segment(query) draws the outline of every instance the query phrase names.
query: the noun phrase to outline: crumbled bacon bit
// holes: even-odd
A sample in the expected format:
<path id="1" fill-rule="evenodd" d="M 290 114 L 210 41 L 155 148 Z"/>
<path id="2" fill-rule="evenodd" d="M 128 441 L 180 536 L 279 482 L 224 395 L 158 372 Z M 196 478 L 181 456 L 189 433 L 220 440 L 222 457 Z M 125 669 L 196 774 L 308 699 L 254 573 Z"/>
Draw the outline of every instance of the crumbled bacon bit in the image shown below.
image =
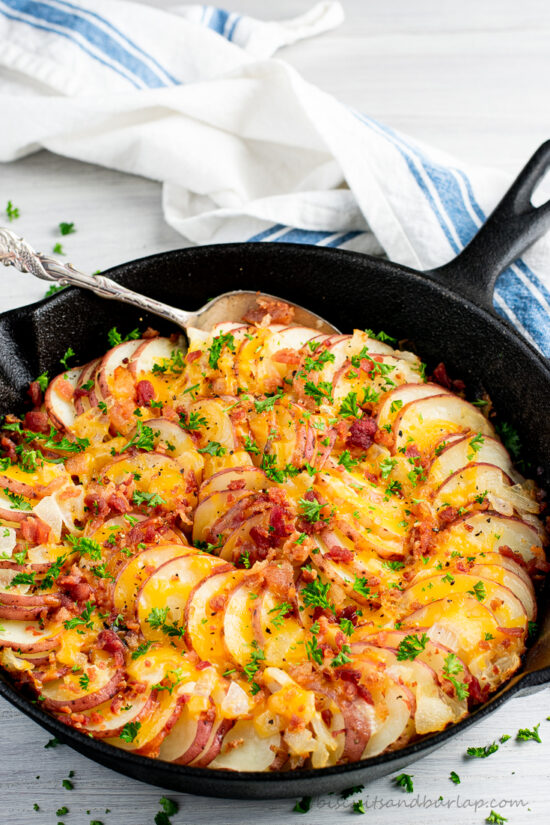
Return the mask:
<path id="1" fill-rule="evenodd" d="M 366 451 L 374 443 L 375 435 L 377 431 L 377 425 L 374 418 L 370 418 L 365 415 L 362 419 L 357 419 L 352 423 L 346 443 L 350 446 L 357 447 Z"/>
<path id="2" fill-rule="evenodd" d="M 47 543 L 50 535 L 50 526 L 36 516 L 27 516 L 20 522 L 20 533 L 22 539 L 36 545 Z"/>
<path id="3" fill-rule="evenodd" d="M 29 384 L 28 393 L 30 399 L 33 407 L 37 408 L 41 406 L 42 400 L 42 391 L 40 385 L 38 381 L 34 381 Z"/>
<path id="4" fill-rule="evenodd" d="M 245 489 L 246 485 L 246 479 L 233 479 L 228 485 L 227 489 L 233 491 Z"/>
<path id="5" fill-rule="evenodd" d="M 47 414 L 41 411 L 34 410 L 26 413 L 23 422 L 23 427 L 33 432 L 48 434 L 50 431 L 50 423 Z"/>
<path id="6" fill-rule="evenodd" d="M 325 554 L 325 558 L 328 558 L 336 562 L 341 562 L 345 564 L 353 562 L 354 556 L 352 551 L 348 548 L 341 546 L 337 545 L 333 545 Z"/>
<path id="7" fill-rule="evenodd" d="M 294 308 L 285 302 L 267 298 L 258 298 L 256 300 L 257 306 L 249 309 L 243 318 L 244 321 L 254 325 L 266 325 L 270 323 L 279 324 L 290 325 L 294 317 L 295 312 Z"/>
<path id="8" fill-rule="evenodd" d="M 155 398 L 155 391 L 151 382 L 147 380 L 140 380 L 136 386 L 136 399 L 138 406 L 150 406 L 150 402 Z"/>

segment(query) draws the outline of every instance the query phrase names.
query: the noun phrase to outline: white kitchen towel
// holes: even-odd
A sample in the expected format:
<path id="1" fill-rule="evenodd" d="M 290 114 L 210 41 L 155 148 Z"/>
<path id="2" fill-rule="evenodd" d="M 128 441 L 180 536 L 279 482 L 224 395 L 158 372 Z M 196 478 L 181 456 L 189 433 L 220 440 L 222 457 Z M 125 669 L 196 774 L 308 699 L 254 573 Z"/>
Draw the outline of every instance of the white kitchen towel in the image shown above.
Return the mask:
<path id="1" fill-rule="evenodd" d="M 281 46 L 330 29 L 343 19 L 339 3 L 322 1 L 301 17 L 276 23 L 258 21 L 209 6 L 187 6 L 161 10 L 121 0 L 0 0 L 0 161 L 11 161 L 44 147 L 59 154 L 162 181 L 165 219 L 192 244 L 243 240 L 316 243 L 387 255 L 391 260 L 422 269 L 449 261 L 469 241 L 509 184 L 507 176 L 491 169 L 468 168 L 434 149 L 421 146 L 363 114 L 352 110 L 307 82 L 285 62 L 270 56 Z M 495 306 L 544 352 L 550 355 L 550 241 L 544 238 L 498 279 Z"/>

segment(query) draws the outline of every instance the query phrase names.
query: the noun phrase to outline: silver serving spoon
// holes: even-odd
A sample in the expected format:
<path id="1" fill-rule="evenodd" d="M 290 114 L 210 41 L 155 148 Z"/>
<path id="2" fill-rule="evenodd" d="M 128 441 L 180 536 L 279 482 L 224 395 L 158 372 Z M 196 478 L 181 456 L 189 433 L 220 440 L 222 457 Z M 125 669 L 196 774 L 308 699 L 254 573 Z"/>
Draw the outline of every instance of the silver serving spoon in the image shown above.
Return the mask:
<path id="1" fill-rule="evenodd" d="M 103 298 L 118 300 L 159 316 L 174 323 L 186 331 L 189 326 L 209 331 L 217 323 L 229 321 L 240 322 L 249 310 L 256 307 L 258 298 L 282 300 L 265 293 L 242 290 L 231 291 L 218 296 L 196 311 L 187 311 L 170 306 L 131 290 L 102 275 L 90 276 L 76 269 L 72 264 L 60 262 L 54 258 L 37 252 L 24 240 L 8 229 L 0 227 L 0 261 L 6 266 L 12 265 L 21 272 L 30 273 L 41 279 L 84 288 Z M 306 326 L 317 330 L 321 333 L 332 333 L 340 331 L 320 316 L 290 301 L 283 300 L 295 309 L 293 325 Z"/>

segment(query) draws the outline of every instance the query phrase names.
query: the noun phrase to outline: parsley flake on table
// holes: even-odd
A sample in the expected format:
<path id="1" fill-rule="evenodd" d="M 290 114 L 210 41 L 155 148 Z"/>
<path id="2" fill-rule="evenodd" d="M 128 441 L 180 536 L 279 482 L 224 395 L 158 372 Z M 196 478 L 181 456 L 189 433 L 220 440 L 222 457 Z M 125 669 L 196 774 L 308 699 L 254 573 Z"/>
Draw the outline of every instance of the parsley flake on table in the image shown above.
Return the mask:
<path id="1" fill-rule="evenodd" d="M 407 793 L 412 793 L 414 789 L 413 782 L 413 775 L 402 773 L 397 776 L 393 778 L 396 785 L 404 788 Z"/>
<path id="2" fill-rule="evenodd" d="M 461 782 L 459 775 L 454 771 L 450 771 L 450 780 L 455 784 L 460 784 Z"/>
<path id="3" fill-rule="evenodd" d="M 20 209 L 14 206 L 11 200 L 8 200 L 5 211 L 7 217 L 10 222 L 20 217 Z"/>
<path id="4" fill-rule="evenodd" d="M 172 816 L 179 812 L 179 807 L 175 801 L 163 796 L 158 800 L 164 811 L 168 816 Z"/>
<path id="5" fill-rule="evenodd" d="M 540 722 L 531 730 L 527 728 L 523 729 L 519 729 L 516 736 L 516 740 L 525 741 L 532 740 L 541 743 L 541 739 L 539 733 Z"/>
<path id="6" fill-rule="evenodd" d="M 492 809 L 486 820 L 484 821 L 490 825 L 503 825 L 503 823 L 508 822 L 507 818 L 504 817 Z"/>
<path id="7" fill-rule="evenodd" d="M 497 751 L 498 751 L 499 747 L 497 743 L 494 742 L 486 746 L 472 747 L 467 748 L 467 755 L 471 757 L 480 758 L 486 758 Z"/>
<path id="8" fill-rule="evenodd" d="M 361 814 L 365 814 L 366 812 L 363 800 L 357 800 L 353 802 L 352 809 L 354 813 Z"/>
<path id="9" fill-rule="evenodd" d="M 60 234 L 63 236 L 76 232 L 75 226 L 74 222 L 59 222 L 59 228 Z"/>
<path id="10" fill-rule="evenodd" d="M 311 806 L 312 798 L 311 796 L 305 796 L 298 800 L 293 808 L 293 812 L 304 814 L 309 812 Z"/>
<path id="11" fill-rule="evenodd" d="M 341 793 L 342 798 L 345 799 L 349 798 L 351 796 L 361 792 L 365 786 L 363 785 L 359 785 L 355 786 L 351 786 L 350 788 L 344 789 Z"/>
<path id="12" fill-rule="evenodd" d="M 45 749 L 54 748 L 58 745 L 61 744 L 59 738 L 58 740 L 55 736 L 54 738 L 50 739 L 44 746 Z"/>

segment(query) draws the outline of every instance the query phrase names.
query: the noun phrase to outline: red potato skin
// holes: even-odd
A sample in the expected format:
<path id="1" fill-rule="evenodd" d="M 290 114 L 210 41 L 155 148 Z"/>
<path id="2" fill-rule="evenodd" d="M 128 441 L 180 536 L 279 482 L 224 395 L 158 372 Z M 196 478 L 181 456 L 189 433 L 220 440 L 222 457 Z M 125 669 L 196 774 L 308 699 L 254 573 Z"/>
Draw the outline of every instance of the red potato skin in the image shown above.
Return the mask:
<path id="1" fill-rule="evenodd" d="M 196 734 L 192 743 L 186 751 L 172 762 L 176 764 L 186 765 L 191 763 L 195 759 L 200 756 L 209 741 L 215 718 L 215 711 L 213 707 L 202 713 L 198 721 Z"/>
<path id="2" fill-rule="evenodd" d="M 133 752 L 137 754 L 154 758 L 158 756 L 160 747 L 163 741 L 169 733 L 180 717 L 183 707 L 186 701 L 186 696 L 183 694 L 176 699 L 171 715 L 159 733 L 148 742 Z"/>
<path id="3" fill-rule="evenodd" d="M 111 738 L 119 736 L 122 731 L 124 726 L 102 730 L 98 730 L 88 726 L 79 719 L 73 721 L 67 718 L 66 723 L 79 730 L 86 732 L 93 732 L 94 738 Z M 131 721 L 138 722 L 148 717 L 154 712 L 155 708 L 158 703 L 153 691 L 151 692 L 145 704 Z"/>
<path id="4" fill-rule="evenodd" d="M 214 738 L 207 750 L 192 763 L 194 767 L 207 767 L 215 758 L 220 753 L 222 746 L 224 737 L 233 726 L 235 722 L 231 719 L 224 719 L 219 725 L 214 735 Z"/>
<path id="5" fill-rule="evenodd" d="M 55 384 L 58 380 L 62 380 L 62 376 L 58 376 L 49 384 L 44 397 L 44 403 L 47 414 L 53 426 L 57 429 L 63 431 L 65 430 L 65 423 L 55 414 L 54 407 L 53 396 L 56 390 Z"/>
<path id="6" fill-rule="evenodd" d="M 194 586 L 191 590 L 186 604 L 184 610 L 183 619 L 186 629 L 184 638 L 186 644 L 190 650 L 194 650 L 191 634 L 187 630 L 189 622 L 189 618 L 190 610 L 194 596 L 202 585 L 214 576 L 226 573 L 232 571 L 234 568 L 232 564 L 226 564 L 226 565 L 214 570 Z"/>
<path id="7" fill-rule="evenodd" d="M 1 637 L 0 633 L 0 644 L 4 647 L 8 647 L 26 653 L 35 653 L 49 651 L 53 650 L 59 646 L 60 640 L 60 632 L 54 636 L 44 639 L 38 640 L 33 643 L 24 644 L 17 642 L 12 642 Z"/>
<path id="8" fill-rule="evenodd" d="M 119 667 L 114 673 L 110 680 L 101 688 L 84 696 L 70 700 L 61 700 L 45 699 L 42 703 L 43 707 L 54 712 L 63 713 L 79 712 L 89 710 L 112 698 L 118 692 L 119 686 L 124 677 L 124 673 L 123 669 Z"/>
<path id="9" fill-rule="evenodd" d="M 39 619 L 41 613 L 46 609 L 44 606 L 35 606 L 23 607 L 10 604 L 0 604 L 0 618 L 8 620 L 18 620 L 27 621 Z"/>

